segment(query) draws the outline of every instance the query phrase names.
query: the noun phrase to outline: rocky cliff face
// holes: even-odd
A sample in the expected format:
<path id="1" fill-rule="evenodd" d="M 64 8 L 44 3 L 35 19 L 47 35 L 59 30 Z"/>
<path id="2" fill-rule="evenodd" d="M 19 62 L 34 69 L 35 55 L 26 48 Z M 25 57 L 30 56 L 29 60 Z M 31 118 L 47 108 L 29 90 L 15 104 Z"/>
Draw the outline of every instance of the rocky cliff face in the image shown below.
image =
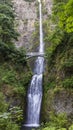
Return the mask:
<path id="1" fill-rule="evenodd" d="M 17 41 L 16 44 L 18 47 L 23 46 L 24 46 L 28 49 L 32 35 L 32 32 L 35 31 L 34 25 L 35 21 L 37 18 L 37 16 L 35 4 L 37 2 L 29 3 L 31 2 L 27 2 L 23 0 L 13 0 L 14 4 L 14 8 L 17 16 L 16 19 L 16 21 L 15 21 L 17 29 L 20 35 L 18 39 L 18 43 Z"/>
<path id="2" fill-rule="evenodd" d="M 17 42 L 16 41 L 16 45 L 17 47 L 24 46 L 25 46 L 26 49 L 29 50 L 33 47 L 33 43 L 34 44 L 32 39 L 32 35 L 35 31 L 35 22 L 38 21 L 38 1 L 33 1 L 29 2 L 28 0 L 27 1 L 23 0 L 13 0 L 14 7 L 17 17 L 16 16 L 15 26 L 20 35 Z M 47 14 L 51 14 L 52 3 L 51 0 L 45 0 L 41 1 L 44 3 L 45 11 L 46 9 Z"/>

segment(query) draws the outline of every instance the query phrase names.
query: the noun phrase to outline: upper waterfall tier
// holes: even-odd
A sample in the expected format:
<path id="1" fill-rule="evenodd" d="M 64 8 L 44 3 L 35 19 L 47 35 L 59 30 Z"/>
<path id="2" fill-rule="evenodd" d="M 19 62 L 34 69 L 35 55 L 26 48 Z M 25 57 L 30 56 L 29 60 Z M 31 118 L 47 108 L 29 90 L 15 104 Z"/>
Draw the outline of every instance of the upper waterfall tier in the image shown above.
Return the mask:
<path id="1" fill-rule="evenodd" d="M 15 26 L 17 30 L 20 35 L 18 38 L 18 41 L 15 41 L 17 47 L 23 46 L 25 47 L 27 52 L 30 51 L 31 51 L 31 49 L 34 51 L 36 45 L 36 41 L 35 43 L 34 40 L 33 34 L 37 33 L 36 32 L 36 30 L 35 25 L 38 20 L 39 20 L 38 17 L 37 8 L 38 10 L 37 6 L 38 0 L 12 0 L 13 2 L 14 7 L 16 15 L 16 19 L 15 24 L 16 22 Z M 47 18 L 50 13 L 51 15 L 52 1 L 53 0 L 40 0 L 42 1 L 44 5 L 43 9 L 46 10 L 46 14 L 43 15 L 43 20 L 44 22 L 45 18 Z M 38 40 L 37 38 L 36 40 Z M 39 44 L 39 41 L 38 42 Z M 38 45 L 37 46 L 38 48 Z"/>

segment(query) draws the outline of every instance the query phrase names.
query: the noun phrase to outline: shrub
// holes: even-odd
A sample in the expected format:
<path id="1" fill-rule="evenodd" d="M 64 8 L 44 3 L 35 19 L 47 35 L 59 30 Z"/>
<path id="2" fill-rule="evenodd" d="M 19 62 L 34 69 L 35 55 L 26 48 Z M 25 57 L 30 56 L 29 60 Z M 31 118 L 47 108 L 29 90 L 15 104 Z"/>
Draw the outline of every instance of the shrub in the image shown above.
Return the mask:
<path id="1" fill-rule="evenodd" d="M 73 130 L 73 123 L 69 128 L 69 130 Z"/>
<path id="2" fill-rule="evenodd" d="M 66 130 L 66 128 L 59 128 L 61 129 L 57 129 L 60 130 Z"/>
<path id="3" fill-rule="evenodd" d="M 56 128 L 54 127 L 47 127 L 43 128 L 43 130 L 56 130 Z"/>
<path id="4" fill-rule="evenodd" d="M 73 88 L 73 76 L 69 78 L 68 78 L 64 80 L 63 80 L 62 84 L 64 88 Z"/>
<path id="5" fill-rule="evenodd" d="M 6 128 L 6 130 L 19 130 L 19 126 L 18 125 L 11 122 L 9 122 Z"/>
<path id="6" fill-rule="evenodd" d="M 50 114 L 50 120 L 49 125 L 52 126 L 52 125 L 56 127 L 57 128 L 61 128 L 66 127 L 67 121 L 67 117 L 65 113 L 62 113 L 56 114 L 52 112 Z"/>

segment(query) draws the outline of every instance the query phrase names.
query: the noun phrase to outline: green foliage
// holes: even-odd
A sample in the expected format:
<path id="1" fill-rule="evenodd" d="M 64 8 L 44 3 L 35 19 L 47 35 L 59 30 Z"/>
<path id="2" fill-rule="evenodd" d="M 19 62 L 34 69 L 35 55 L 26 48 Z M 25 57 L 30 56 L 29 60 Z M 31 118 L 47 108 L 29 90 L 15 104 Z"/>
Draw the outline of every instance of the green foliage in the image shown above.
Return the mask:
<path id="1" fill-rule="evenodd" d="M 18 65 L 19 64 L 24 66 L 26 63 L 26 59 L 25 55 L 26 53 L 24 48 L 20 48 L 18 49 L 13 45 L 9 46 L 11 45 L 4 44 L 3 42 L 0 42 L 0 54 L 2 59 L 4 59 L 4 61 L 9 61 L 14 62 L 12 63 Z"/>
<path id="2" fill-rule="evenodd" d="M 55 87 L 56 85 L 55 81 L 49 81 L 43 85 L 45 85 L 45 91 L 46 91 Z"/>
<path id="3" fill-rule="evenodd" d="M 54 80 L 52 80 L 52 77 L 50 82 L 49 77 L 47 81 L 49 82 L 49 84 L 44 86 L 47 88 L 50 88 L 46 86 L 49 86 L 51 83 L 51 88 L 53 85 L 52 83 L 55 83 L 54 86 L 62 86 L 66 88 L 69 87 L 72 88 L 73 84 L 72 83 L 72 79 L 71 77 L 73 73 L 73 52 L 72 54 L 73 50 L 72 48 L 73 46 L 73 35 L 72 31 L 70 32 L 66 30 L 66 21 L 64 20 L 68 20 L 66 19 L 65 18 L 64 13 L 66 13 L 66 18 L 73 14 L 73 12 L 72 14 L 73 9 L 70 8 L 72 8 L 72 4 L 73 2 L 71 0 L 67 1 L 69 0 L 58 1 L 60 0 L 54 0 L 53 12 L 51 22 L 54 26 L 51 30 L 50 26 L 49 29 L 47 37 L 46 38 L 48 44 L 49 42 L 49 44 L 46 50 L 46 58 L 48 62 L 48 70 L 50 74 L 51 75 L 55 75 L 54 78 Z M 52 69 L 54 70 L 53 74 L 51 70 Z M 46 25 L 49 26 L 49 23 L 47 20 L 48 24 Z M 61 18 L 62 17 L 64 21 L 63 22 Z M 61 24 L 63 25 L 64 23 L 64 26 L 61 26 Z M 72 25 L 72 22 L 69 24 Z M 47 29 L 49 27 L 46 28 Z M 67 84 L 67 87 L 66 86 Z"/>
<path id="4" fill-rule="evenodd" d="M 66 128 L 59 128 L 61 129 L 57 129 L 60 130 L 66 130 Z"/>
<path id="5" fill-rule="evenodd" d="M 25 70 L 23 73 L 23 69 L 25 68 L 21 68 L 21 73 L 20 71 L 20 67 L 21 67 L 20 65 L 18 69 L 13 67 L 13 65 L 9 65 L 6 63 L 5 63 L 1 65 L 0 68 L 0 88 L 2 88 L 3 84 L 5 87 L 5 84 L 8 89 L 6 92 L 7 95 L 13 95 L 14 92 L 14 94 L 17 93 L 15 94 L 24 96 L 25 94 L 25 90 L 29 83 L 31 76 L 31 72 L 30 71 L 25 69 L 26 71 L 25 73 Z M 27 72 L 27 76 L 26 73 L 26 72 Z"/>
<path id="6" fill-rule="evenodd" d="M 49 21 L 49 16 L 47 20 L 45 20 L 44 27 L 44 35 L 46 35 L 44 39 L 45 42 L 47 43 L 46 52 L 47 66 L 46 73 L 44 77 L 44 82 L 45 80 L 44 87 L 44 101 L 43 105 L 44 109 L 44 114 L 43 114 L 45 122 L 46 120 L 47 122 L 44 127 L 43 130 L 54 130 L 52 129 L 59 130 L 67 130 L 71 129 L 68 127 L 71 125 L 72 118 L 71 120 L 71 115 L 67 119 L 67 115 L 64 113 L 57 113 L 56 115 L 57 110 L 55 106 L 55 109 L 53 105 L 54 97 L 55 95 L 58 99 L 57 93 L 59 96 L 59 92 L 63 91 L 65 90 L 68 94 L 69 90 L 72 94 L 73 82 L 73 44 L 73 0 L 54 0 L 53 8 L 52 13 L 52 19 L 51 16 Z M 51 92 L 52 90 L 52 94 Z M 50 112 L 51 110 L 51 114 Z M 51 26 L 52 25 L 54 26 Z"/>
<path id="7" fill-rule="evenodd" d="M 10 116 L 11 120 L 12 120 L 20 124 L 21 124 L 21 122 L 23 119 L 23 110 L 21 110 L 21 108 L 17 106 L 16 106 L 14 107 L 13 107 L 9 109 L 10 113 Z"/>
<path id="8" fill-rule="evenodd" d="M 63 80 L 62 84 L 64 88 L 73 88 L 73 76 L 69 78 L 68 78 L 64 80 Z"/>
<path id="9" fill-rule="evenodd" d="M 62 128 L 58 129 L 55 127 L 48 127 L 41 129 L 44 130 L 66 130 L 66 128 Z"/>
<path id="10" fill-rule="evenodd" d="M 44 92 L 46 92 L 50 89 L 51 89 L 55 88 L 56 84 L 55 80 L 55 76 L 52 74 L 48 76 L 49 75 L 45 73 L 44 78 Z M 46 77 L 47 77 L 47 78 L 46 79 Z"/>
<path id="11" fill-rule="evenodd" d="M 56 130 L 56 128 L 54 127 L 46 127 L 41 130 Z"/>
<path id="12" fill-rule="evenodd" d="M 22 113 L 23 115 L 23 112 L 20 107 L 13 107 L 9 109 L 9 112 L 6 111 L 6 112 L 0 114 L 0 121 L 6 121 L 4 120 L 15 121 L 17 123 L 22 124 L 19 122 L 21 122 L 23 118 Z M 2 125 L 2 124 L 1 123 L 1 125 Z"/>
<path id="13" fill-rule="evenodd" d="M 72 125 L 68 128 L 59 128 L 52 126 L 48 126 L 48 124 L 45 125 L 47 126 L 44 126 L 41 128 L 37 130 L 73 130 L 73 125 Z M 57 125 L 58 125 L 58 124 L 57 123 Z"/>
<path id="14" fill-rule="evenodd" d="M 73 123 L 69 128 L 69 130 L 73 130 Z"/>
<path id="15" fill-rule="evenodd" d="M 0 113 L 1 113 L 7 110 L 8 106 L 5 101 L 5 98 L 2 92 L 0 92 Z"/>
<path id="16" fill-rule="evenodd" d="M 5 100 L 5 95 L 4 97 L 3 93 L 0 92 L 0 129 L 3 130 L 11 130 L 9 129 L 14 130 L 19 130 L 19 125 L 16 124 L 18 122 L 19 123 L 22 119 L 22 110 L 18 107 L 13 107 L 8 110 L 10 111 L 7 111 L 9 107 L 9 105 Z M 15 123 L 14 122 L 15 120 Z"/>
<path id="17" fill-rule="evenodd" d="M 20 127 L 16 124 L 11 121 L 10 121 L 7 119 L 0 119 L 0 129 L 3 130 L 19 130 Z"/>
<path id="18" fill-rule="evenodd" d="M 16 39 L 17 40 L 18 33 L 15 31 L 14 26 L 14 15 L 12 7 L 5 3 L 1 3 L 0 6 L 0 40 L 5 43 L 9 44 L 10 43 L 12 39 Z"/>
<path id="19" fill-rule="evenodd" d="M 11 84 L 9 83 L 13 84 L 15 81 L 15 74 L 12 70 L 7 72 L 6 73 L 2 79 L 3 82 L 7 84 Z"/>
<path id="20" fill-rule="evenodd" d="M 12 4 L 12 2 L 8 0 L 2 0 L 4 1 L 0 2 L 0 51 L 1 59 L 5 61 L 6 59 L 6 61 L 9 60 L 13 62 L 15 64 L 23 64 L 24 66 L 25 62 L 25 50 L 23 49 L 16 49 L 16 48 L 13 42 L 14 39 L 17 40 L 18 33 L 16 31 L 14 27 L 14 22 L 15 16 Z"/>
<path id="21" fill-rule="evenodd" d="M 73 5 L 73 1 L 71 0 L 69 0 L 67 4 L 65 5 L 64 10 L 64 15 L 61 16 L 60 20 L 61 22 L 59 23 L 63 26 L 61 27 L 65 27 L 65 30 L 69 33 L 73 32 L 73 7 L 72 9 Z"/>
<path id="22" fill-rule="evenodd" d="M 55 18 L 61 28 L 62 29 L 68 33 L 69 33 L 73 32 L 73 7 L 72 9 L 73 5 L 73 1 L 71 0 L 67 1 L 69 0 L 58 1 L 54 0 L 55 5 L 53 9 L 54 11 L 54 15 L 56 15 L 56 18 Z M 59 19 L 59 23 L 58 21 Z"/>
<path id="23" fill-rule="evenodd" d="M 51 44 L 46 50 L 46 57 L 48 57 L 48 61 L 50 64 L 51 58 L 54 54 L 54 53 L 57 48 L 61 43 L 62 40 L 64 36 L 63 30 L 62 32 L 59 27 L 56 27 L 54 31 L 53 29 L 53 33 L 52 31 L 50 37 L 49 35 L 49 40 L 51 43 Z"/>
<path id="24" fill-rule="evenodd" d="M 10 124 L 9 122 L 6 128 L 6 130 L 20 130 L 19 126 L 17 124 L 13 124 L 11 121 Z"/>
<path id="25" fill-rule="evenodd" d="M 73 11 L 72 6 L 73 2 L 72 0 L 66 1 L 68 0 L 64 1 L 66 0 L 60 1 L 54 0 L 54 4 L 52 18 L 52 24 L 55 26 L 52 30 L 50 29 L 48 37 L 46 39 L 48 38 L 48 42 L 51 42 L 50 46 L 47 48 L 46 54 L 49 60 L 50 63 L 51 59 L 51 56 L 52 58 L 55 53 L 55 51 L 58 47 L 59 45 L 63 43 L 63 46 L 65 46 L 65 40 L 66 39 L 69 41 L 66 41 L 66 42 L 70 41 L 67 39 L 71 37 L 69 34 L 70 33 L 72 33 L 73 25 L 72 26 L 73 22 L 72 24 L 73 18 L 72 20 Z"/>
<path id="26" fill-rule="evenodd" d="M 57 128 L 59 128 L 66 127 L 67 121 L 67 117 L 65 113 L 56 114 L 56 116 L 53 112 L 51 113 L 50 114 L 50 120 L 49 124 L 55 126 Z"/>
<path id="27" fill-rule="evenodd" d="M 6 4 L 12 7 L 12 0 L 2 0 L 1 2 L 0 0 L 0 4 Z"/>
<path id="28" fill-rule="evenodd" d="M 62 64 L 63 67 L 66 68 L 64 67 L 68 68 L 73 67 L 73 59 L 70 57 L 69 59 L 65 59 L 65 60 Z"/>
<path id="29" fill-rule="evenodd" d="M 66 126 L 67 124 L 67 117 L 65 113 L 62 113 L 54 114 L 52 111 L 49 115 L 49 122 L 45 123 L 45 124 L 41 130 L 67 130 Z"/>

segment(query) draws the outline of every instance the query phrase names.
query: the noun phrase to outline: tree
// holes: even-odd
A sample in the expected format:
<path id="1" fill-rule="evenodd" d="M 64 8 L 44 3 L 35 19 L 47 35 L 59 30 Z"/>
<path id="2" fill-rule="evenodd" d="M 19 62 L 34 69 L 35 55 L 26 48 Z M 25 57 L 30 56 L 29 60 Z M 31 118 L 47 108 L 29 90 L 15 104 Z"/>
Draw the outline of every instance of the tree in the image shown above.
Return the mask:
<path id="1" fill-rule="evenodd" d="M 55 13 L 57 13 L 57 17 L 59 21 L 59 25 L 61 28 L 62 29 L 66 32 L 69 33 L 73 32 L 73 0 L 68 0 L 70 1 L 65 0 L 67 1 L 63 0 L 65 1 L 58 2 L 57 6 L 58 8 L 57 7 Z M 59 8 L 58 6 L 59 4 Z"/>
<path id="2" fill-rule="evenodd" d="M 0 2 L 0 40 L 5 43 L 8 44 L 12 42 L 12 39 L 16 39 L 17 40 L 18 33 L 15 31 L 14 26 L 14 20 L 15 16 L 13 12 L 12 6 L 10 4 L 9 5 L 7 1 L 9 0 L 5 0 L 4 3 Z"/>

